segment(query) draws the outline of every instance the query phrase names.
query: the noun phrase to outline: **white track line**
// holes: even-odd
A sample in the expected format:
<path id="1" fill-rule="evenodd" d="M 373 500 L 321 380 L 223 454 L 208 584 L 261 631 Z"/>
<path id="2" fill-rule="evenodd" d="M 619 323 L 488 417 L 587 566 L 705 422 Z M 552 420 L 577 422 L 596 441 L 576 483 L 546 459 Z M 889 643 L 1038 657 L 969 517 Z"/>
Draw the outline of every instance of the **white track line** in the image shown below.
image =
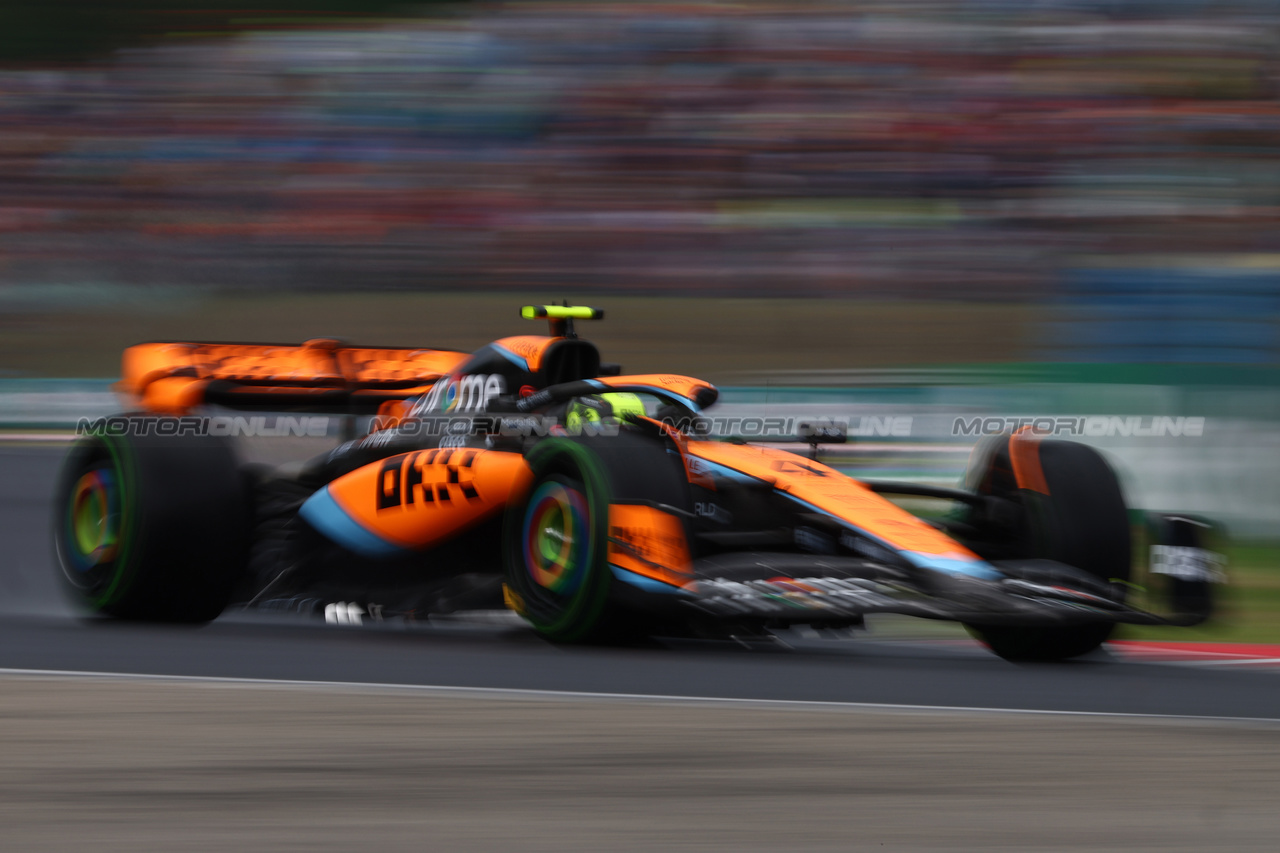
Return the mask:
<path id="1" fill-rule="evenodd" d="M 1264 668 L 1273 667 L 1280 665 L 1280 658 L 1237 658 L 1222 660 L 1208 660 L 1164 661 L 1200 668 L 1234 667 L 1254 665 Z"/>
<path id="2" fill-rule="evenodd" d="M 459 698 L 493 698 L 547 700 L 571 700 L 701 705 L 782 710 L 889 711 L 933 714 L 956 713 L 1035 716 L 1050 716 L 1183 722 L 1280 725 L 1280 718 L 1059 710 L 807 700 L 784 700 L 632 693 L 614 693 L 533 689 L 404 684 L 373 682 L 300 680 L 35 669 L 0 668 L 0 676 L 204 684 L 261 687 L 416 693 Z"/>
<path id="3" fill-rule="evenodd" d="M 1265 661 L 1278 659 L 1246 654 L 1238 652 L 1189 649 L 1167 649 L 1159 647 L 1148 647 L 1124 645 L 1117 646 L 1109 645 L 1108 649 L 1114 653 L 1118 652 L 1122 655 L 1147 658 L 1161 658 L 1171 660 L 1184 659 L 1177 656 L 1186 655 L 1190 656 L 1220 659 Z"/>
<path id="4" fill-rule="evenodd" d="M 1193 650 L 1179 650 L 1175 652 L 1153 649 L 1139 651 L 1126 647 L 1117 648 L 1111 647 L 1109 652 L 1124 662 L 1151 664 L 1162 664 L 1203 668 L 1254 665 L 1264 668 L 1280 665 L 1280 657 L 1247 657 L 1236 653 Z M 1186 655 L 1194 657 L 1181 657 Z"/>

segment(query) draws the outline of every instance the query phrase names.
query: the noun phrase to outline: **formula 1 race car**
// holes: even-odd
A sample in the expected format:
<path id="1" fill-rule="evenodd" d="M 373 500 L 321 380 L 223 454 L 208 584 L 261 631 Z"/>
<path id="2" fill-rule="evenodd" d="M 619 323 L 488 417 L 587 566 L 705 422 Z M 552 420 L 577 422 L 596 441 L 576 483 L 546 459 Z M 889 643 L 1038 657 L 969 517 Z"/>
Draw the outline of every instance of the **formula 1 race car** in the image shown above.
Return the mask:
<path id="1" fill-rule="evenodd" d="M 963 488 L 860 482 L 817 460 L 818 445 L 845 438 L 832 424 L 804 425 L 808 455 L 701 434 L 698 418 L 719 396 L 712 384 L 682 375 L 624 375 L 575 333 L 574 321 L 601 318 L 600 309 L 552 305 L 522 308 L 523 317 L 548 319 L 551 335 L 508 337 L 469 353 L 437 350 L 356 348 L 328 338 L 296 346 L 151 342 L 126 349 L 119 389 L 137 402 L 138 412 L 98 421 L 69 453 L 57 488 L 54 538 L 61 579 L 81 609 L 103 617 L 170 622 L 212 621 L 230 605 L 322 613 L 335 622 L 404 618 L 505 606 L 555 642 L 615 642 L 656 635 L 757 637 L 785 627 L 857 628 L 868 614 L 895 613 L 962 622 L 997 654 L 1012 660 L 1060 660 L 1098 649 L 1117 623 L 1190 625 L 1208 617 L 1217 569 L 1200 520 L 1177 516 L 1151 518 L 1167 600 L 1144 610 L 1131 605 L 1131 521 L 1116 476 L 1102 456 L 1088 446 L 1021 433 L 986 437 L 973 452 Z M 271 467 L 240 464 L 233 440 L 211 426 L 210 410 L 336 413 L 368 429 L 310 462 Z M 954 512 L 928 521 L 891 502 L 884 494 L 951 500 Z"/>

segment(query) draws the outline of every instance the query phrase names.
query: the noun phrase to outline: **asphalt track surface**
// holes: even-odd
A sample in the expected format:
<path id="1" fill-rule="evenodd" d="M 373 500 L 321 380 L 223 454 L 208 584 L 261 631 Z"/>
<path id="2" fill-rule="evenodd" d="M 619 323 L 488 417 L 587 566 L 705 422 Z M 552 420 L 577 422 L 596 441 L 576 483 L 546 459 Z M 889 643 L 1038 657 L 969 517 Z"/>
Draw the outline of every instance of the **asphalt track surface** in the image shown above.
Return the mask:
<path id="1" fill-rule="evenodd" d="M 726 644 L 630 649 L 556 648 L 511 623 L 454 623 L 416 629 L 332 627 L 313 621 L 232 613 L 201 629 L 81 622 L 68 611 L 53 581 L 48 542 L 50 488 L 60 449 L 0 446 L 0 849 L 25 851 L 529 850 L 938 851 L 1044 850 L 1275 851 L 1279 828 L 1280 674 L 1273 671 L 1128 662 L 1106 655 L 1062 666 L 1012 666 L 953 636 L 910 639 L 898 630 L 851 642 L 794 641 L 794 648 L 745 649 Z"/>
<path id="2" fill-rule="evenodd" d="M 316 620 L 233 612 L 201 628 L 86 622 L 72 616 L 54 583 L 48 529 L 52 483 L 63 449 L 13 445 L 0 448 L 0 535 L 5 545 L 0 560 L 0 670 L 128 674 L 209 678 L 425 686 L 486 691 L 548 691 L 582 696 L 681 697 L 792 703 L 854 703 L 873 706 L 1280 720 L 1280 672 L 1133 662 L 1102 652 L 1087 660 L 1055 665 L 1011 665 L 962 640 L 885 637 L 875 632 L 850 642 L 789 638 L 789 646 L 742 648 L 729 643 L 684 644 L 638 649 L 553 647 L 517 625 L 457 623 L 414 628 L 329 626 Z"/>

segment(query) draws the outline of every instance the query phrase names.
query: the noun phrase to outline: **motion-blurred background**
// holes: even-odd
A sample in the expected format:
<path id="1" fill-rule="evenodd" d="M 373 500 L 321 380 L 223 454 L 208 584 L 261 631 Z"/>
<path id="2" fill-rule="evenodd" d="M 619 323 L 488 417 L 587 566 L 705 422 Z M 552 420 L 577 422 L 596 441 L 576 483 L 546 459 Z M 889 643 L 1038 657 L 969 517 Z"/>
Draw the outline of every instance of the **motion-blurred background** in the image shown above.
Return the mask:
<path id="1" fill-rule="evenodd" d="M 444 2 L 420 5 L 333 0 L 273 0 L 267 12 L 217 0 L 0 5 L 0 423 L 29 433 L 113 406 L 103 378 L 115 376 L 120 348 L 148 337 L 281 341 L 336 334 L 360 342 L 466 348 L 517 330 L 516 305 L 559 297 L 603 305 L 611 314 L 591 335 L 630 371 L 676 370 L 728 385 L 725 400 L 755 407 L 798 403 L 841 414 L 915 418 L 911 440 L 866 442 L 843 462 L 876 473 L 953 482 L 970 443 L 946 428 L 960 415 L 1123 417 L 1122 434 L 1088 438 L 1113 453 L 1135 507 L 1192 510 L 1227 521 L 1236 535 L 1236 572 L 1250 596 L 1227 636 L 1274 634 L 1280 582 L 1271 572 L 1280 506 L 1280 337 L 1280 7 L 1270 0 L 797 0 L 786 2 Z M 1203 435 L 1141 436 L 1157 417 L 1204 417 Z"/>

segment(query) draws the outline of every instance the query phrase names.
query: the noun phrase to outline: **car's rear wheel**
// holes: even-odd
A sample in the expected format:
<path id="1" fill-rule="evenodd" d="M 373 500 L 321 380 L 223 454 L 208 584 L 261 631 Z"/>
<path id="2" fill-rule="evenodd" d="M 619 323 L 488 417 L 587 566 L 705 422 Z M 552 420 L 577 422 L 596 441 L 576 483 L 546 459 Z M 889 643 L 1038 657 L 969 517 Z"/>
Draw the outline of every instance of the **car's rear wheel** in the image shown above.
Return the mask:
<path id="1" fill-rule="evenodd" d="M 1043 475 L 1032 489 L 1017 481 L 1009 450 L 1009 441 L 1034 441 L 1024 437 L 1002 437 L 978 448 L 965 482 L 980 492 L 1016 501 L 1022 508 L 1023 519 L 1017 557 L 1050 559 L 1073 567 L 1121 591 L 1130 577 L 1131 547 L 1128 513 L 1118 479 L 1102 455 L 1088 446 L 1066 441 L 1044 440 L 1021 450 Z M 1081 621 L 1057 627 L 968 624 L 967 628 L 1002 658 L 1015 661 L 1058 661 L 1094 652 L 1111 634 L 1114 624 L 1106 621 Z"/>
<path id="2" fill-rule="evenodd" d="M 54 546 L 62 585 L 76 606 L 88 614 L 135 620 L 198 623 L 215 619 L 229 602 L 233 586 L 247 565 L 251 514 L 248 495 L 231 445 L 224 439 L 202 436 L 105 434 L 82 439 L 69 453 L 58 480 L 53 523 Z"/>

